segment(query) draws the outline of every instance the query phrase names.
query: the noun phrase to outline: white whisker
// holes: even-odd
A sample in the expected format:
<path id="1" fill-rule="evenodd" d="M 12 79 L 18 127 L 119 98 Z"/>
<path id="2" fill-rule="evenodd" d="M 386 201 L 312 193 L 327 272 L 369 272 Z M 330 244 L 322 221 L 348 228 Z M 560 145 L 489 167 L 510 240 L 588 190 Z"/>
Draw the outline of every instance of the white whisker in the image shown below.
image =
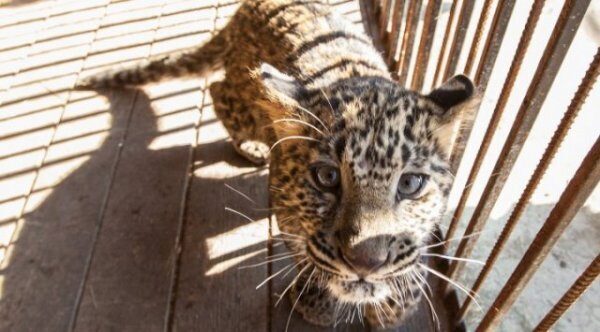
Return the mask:
<path id="1" fill-rule="evenodd" d="M 319 88 L 322 94 L 326 100 L 330 108 L 331 112 L 332 118 L 335 118 L 335 112 L 334 108 L 333 108 L 329 98 L 327 96 L 324 91 L 320 86 Z"/>
<path id="2" fill-rule="evenodd" d="M 338 318 L 342 303 L 340 300 L 337 300 L 336 303 L 334 310 L 334 328 L 337 326 L 338 322 Z"/>
<path id="3" fill-rule="evenodd" d="M 286 242 L 303 243 L 305 242 L 303 241 L 298 239 L 290 238 L 285 238 L 273 237 L 272 240 Z"/>
<path id="4" fill-rule="evenodd" d="M 255 222 L 256 221 L 252 219 L 246 215 L 236 210 L 229 207 L 225 207 L 225 210 L 236 214 L 246 219 L 251 222 Z"/>
<path id="5" fill-rule="evenodd" d="M 290 311 L 286 325 L 286 327 L 285 331 L 287 332 L 288 330 L 291 319 L 291 317 L 296 306 L 304 292 L 309 284 L 311 279 L 313 276 L 315 272 L 316 268 L 313 268 L 313 269 L 309 276 L 307 281 L 304 285 L 299 294 Z"/>
<path id="6" fill-rule="evenodd" d="M 277 258 L 254 264 L 243 266 L 239 267 L 239 269 L 245 269 L 250 268 L 257 267 L 268 264 L 274 262 L 283 260 L 298 256 L 303 255 L 303 253 L 297 253 L 295 254 L 291 254 L 287 256 Z"/>
<path id="7" fill-rule="evenodd" d="M 303 136 L 299 136 L 291 135 L 293 136 L 288 136 L 280 139 L 274 143 L 271 147 L 269 151 L 270 152 L 279 144 L 285 141 L 295 139 L 301 139 L 310 141 L 319 142 L 319 140 L 309 137 Z"/>
<path id="8" fill-rule="evenodd" d="M 374 303 L 373 302 L 372 306 L 374 310 L 378 321 L 382 328 L 384 327 L 384 325 L 381 317 L 379 311 L 379 307 Z"/>
<path id="9" fill-rule="evenodd" d="M 258 204 L 248 196 L 245 194 L 236 189 L 231 186 L 227 184 L 225 184 L 226 187 L 242 196 L 243 197 L 254 204 Z"/>
<path id="10" fill-rule="evenodd" d="M 270 255 L 265 257 L 265 259 L 275 258 L 285 256 L 291 255 L 293 253 L 287 252 L 283 252 L 285 253 L 281 253 Z"/>
<path id="11" fill-rule="evenodd" d="M 426 286 L 430 294 L 433 296 L 433 291 L 430 286 L 428 281 L 427 281 L 426 277 L 422 275 L 419 271 L 415 269 L 415 274 Z"/>
<path id="12" fill-rule="evenodd" d="M 292 286 L 297 282 L 300 277 L 311 265 L 312 264 L 307 264 L 304 268 L 300 270 L 300 271 L 296 276 L 284 290 L 277 301 L 276 300 L 275 306 L 277 306 Z"/>
<path id="13" fill-rule="evenodd" d="M 325 136 L 325 133 L 324 133 L 319 129 L 311 124 L 302 120 L 296 119 L 291 119 L 285 118 L 287 119 L 279 119 L 272 122 L 275 123 L 286 122 L 290 122 L 299 123 L 305 125 L 312 129 L 313 129 L 323 136 Z"/>
<path id="14" fill-rule="evenodd" d="M 328 130 L 328 127 L 323 123 L 321 119 L 320 119 L 313 113 L 307 109 L 303 107 L 298 105 L 298 109 L 305 112 L 311 116 L 326 130 Z"/>
<path id="15" fill-rule="evenodd" d="M 428 302 L 431 314 L 432 314 L 433 320 L 437 327 L 437 330 L 441 331 L 440 321 L 435 309 L 431 300 L 425 291 L 421 286 L 419 283 L 419 280 L 415 280 L 417 286 L 421 291 L 427 302 Z M 420 276 L 420 275 L 417 270 L 413 272 Z M 418 279 L 418 277 L 415 278 Z"/>
<path id="16" fill-rule="evenodd" d="M 255 289 L 258 289 L 268 282 L 268 281 L 272 279 L 286 270 L 294 265 L 294 263 L 291 263 L 287 265 L 286 266 L 275 273 L 268 277 L 263 281 L 259 284 L 257 285 Z"/>
<path id="17" fill-rule="evenodd" d="M 304 240 L 306 240 L 306 238 L 302 236 L 294 234 L 288 233 L 281 231 L 279 231 L 280 234 L 292 237 L 298 238 Z"/>
<path id="18" fill-rule="evenodd" d="M 426 265 L 419 263 L 418 263 L 420 266 L 429 272 L 441 279 L 448 282 L 462 291 L 478 306 L 479 310 L 483 310 L 482 309 L 478 302 L 475 298 L 474 293 L 472 295 L 472 291 L 461 285 L 457 282 L 451 279 L 439 272 L 426 266 Z"/>
<path id="19" fill-rule="evenodd" d="M 478 231 L 480 232 L 475 232 L 465 236 L 452 238 L 447 240 L 430 245 L 419 247 L 419 249 L 428 249 L 438 247 L 443 245 L 449 242 L 465 239 L 473 237 L 479 235 L 485 231 Z"/>
<path id="20" fill-rule="evenodd" d="M 477 264 L 481 265 L 485 265 L 483 261 L 473 259 L 456 257 L 439 254 L 431 253 L 423 253 L 420 255 L 425 256 L 427 256 L 443 258 L 448 260 L 459 261 L 468 262 Z"/>
<path id="21" fill-rule="evenodd" d="M 281 279 L 285 279 L 285 277 L 297 267 L 307 260 L 308 260 L 308 257 L 305 257 L 299 261 L 289 270 L 281 277 Z"/>

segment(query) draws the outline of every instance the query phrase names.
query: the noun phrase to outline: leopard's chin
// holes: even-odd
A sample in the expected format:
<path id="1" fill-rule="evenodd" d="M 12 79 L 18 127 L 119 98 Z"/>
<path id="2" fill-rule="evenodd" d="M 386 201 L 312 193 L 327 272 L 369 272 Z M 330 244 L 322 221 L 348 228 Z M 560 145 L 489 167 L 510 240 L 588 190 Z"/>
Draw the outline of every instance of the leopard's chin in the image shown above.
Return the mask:
<path id="1" fill-rule="evenodd" d="M 340 301 L 348 303 L 361 304 L 379 302 L 384 300 L 392 295 L 393 290 L 387 282 L 383 281 L 348 280 L 337 277 L 332 277 L 327 284 L 328 288 L 332 295 L 340 300 Z"/>

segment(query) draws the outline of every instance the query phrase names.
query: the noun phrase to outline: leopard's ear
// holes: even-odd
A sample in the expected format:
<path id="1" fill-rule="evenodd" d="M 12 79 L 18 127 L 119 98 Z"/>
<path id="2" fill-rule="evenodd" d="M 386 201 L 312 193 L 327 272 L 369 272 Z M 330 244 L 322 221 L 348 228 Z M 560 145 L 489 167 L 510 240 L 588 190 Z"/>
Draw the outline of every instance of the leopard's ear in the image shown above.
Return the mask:
<path id="1" fill-rule="evenodd" d="M 296 122 L 283 120 L 288 119 L 294 119 L 300 105 L 298 101 L 305 90 L 295 79 L 278 71 L 270 65 L 263 64 L 260 69 L 255 75 L 259 76 L 263 86 L 263 96 L 257 100 L 257 105 L 266 112 L 272 123 L 278 137 L 283 137 L 296 134 L 301 131 L 301 126 Z"/>
<path id="2" fill-rule="evenodd" d="M 471 80 L 466 75 L 456 75 L 448 80 L 424 97 L 434 104 L 433 111 L 436 117 L 437 128 L 435 130 L 435 135 L 442 146 L 448 153 L 452 147 L 458 129 L 458 125 L 465 127 L 471 127 L 473 123 L 475 115 L 481 100 L 480 95 L 476 90 Z"/>
<path id="3" fill-rule="evenodd" d="M 445 113 L 468 101 L 474 94 L 475 88 L 471 80 L 466 75 L 456 75 L 445 82 L 440 86 L 430 92 L 427 96 L 431 101 L 441 108 L 442 112 Z"/>

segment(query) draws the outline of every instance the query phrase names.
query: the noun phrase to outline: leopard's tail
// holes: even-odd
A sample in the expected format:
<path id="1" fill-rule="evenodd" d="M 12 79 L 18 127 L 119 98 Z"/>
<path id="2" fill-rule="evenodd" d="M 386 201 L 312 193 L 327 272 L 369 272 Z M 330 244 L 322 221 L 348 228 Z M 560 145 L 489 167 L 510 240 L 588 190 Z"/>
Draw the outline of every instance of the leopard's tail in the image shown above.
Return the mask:
<path id="1" fill-rule="evenodd" d="M 130 68 L 119 70 L 110 71 L 82 79 L 76 84 L 76 88 L 82 89 L 97 88 L 110 88 L 136 86 L 159 81 L 163 79 L 194 75 L 200 76 L 220 68 L 228 47 L 227 38 L 227 29 L 224 29 L 205 44 L 197 48 L 187 51 L 165 56 L 160 58 L 152 59 Z"/>

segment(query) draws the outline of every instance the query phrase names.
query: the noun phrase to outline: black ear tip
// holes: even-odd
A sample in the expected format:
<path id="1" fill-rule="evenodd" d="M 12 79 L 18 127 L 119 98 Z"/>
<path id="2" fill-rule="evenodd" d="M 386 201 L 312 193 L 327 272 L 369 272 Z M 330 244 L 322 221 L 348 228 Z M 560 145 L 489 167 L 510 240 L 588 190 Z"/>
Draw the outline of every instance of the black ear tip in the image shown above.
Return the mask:
<path id="1" fill-rule="evenodd" d="M 462 103 L 466 101 L 473 96 L 475 88 L 473 82 L 466 76 L 461 74 L 453 77 L 446 81 L 439 87 L 429 93 L 428 98 L 439 106 L 446 110 Z"/>
<path id="2" fill-rule="evenodd" d="M 463 85 L 466 94 L 471 95 L 472 95 L 475 89 L 474 85 L 471 79 L 465 75 L 463 74 L 459 74 L 450 79 L 458 81 L 456 82 Z"/>

